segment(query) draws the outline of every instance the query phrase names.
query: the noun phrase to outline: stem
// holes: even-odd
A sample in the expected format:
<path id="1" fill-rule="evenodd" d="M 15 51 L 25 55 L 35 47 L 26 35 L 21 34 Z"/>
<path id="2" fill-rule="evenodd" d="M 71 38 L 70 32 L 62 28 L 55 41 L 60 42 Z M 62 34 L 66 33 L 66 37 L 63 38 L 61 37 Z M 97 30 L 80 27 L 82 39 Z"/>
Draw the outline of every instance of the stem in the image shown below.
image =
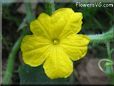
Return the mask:
<path id="1" fill-rule="evenodd" d="M 111 74 L 113 71 L 113 62 L 109 63 L 111 62 L 106 62 L 105 65 L 106 68 L 105 73 L 107 74 Z M 107 42 L 106 44 L 108 57 L 111 61 L 112 60 L 111 57 L 111 51 L 110 46 L 110 42 Z"/>
<path id="2" fill-rule="evenodd" d="M 111 51 L 111 55 L 114 51 L 114 49 L 112 49 Z"/>
<path id="3" fill-rule="evenodd" d="M 27 16 L 27 18 L 26 18 L 29 24 L 35 17 L 35 15 L 33 13 L 31 3 L 27 2 L 26 2 L 24 3 L 25 7 L 26 11 L 25 9 Z M 26 1 L 27 0 L 25 0 L 25 1 Z"/>
<path id="4" fill-rule="evenodd" d="M 23 28 L 27 26 L 26 21 L 27 23 L 27 16 L 25 16 L 25 17 L 20 25 L 17 30 L 18 31 L 22 30 Z"/>
<path id="5" fill-rule="evenodd" d="M 55 7 L 54 0 L 43 0 L 46 2 L 45 6 L 45 10 L 47 14 L 52 15 L 52 13 L 55 11 Z"/>
<path id="6" fill-rule="evenodd" d="M 107 50 L 108 58 L 111 59 L 111 53 L 110 46 L 110 42 L 107 42 L 106 44 Z"/>
<path id="7" fill-rule="evenodd" d="M 9 55 L 8 60 L 8 64 L 7 65 L 5 74 L 3 80 L 3 84 L 10 84 L 11 83 L 11 79 L 14 67 L 14 62 L 16 58 L 16 55 L 20 47 L 21 41 L 23 37 L 22 35 L 16 42 L 13 47 Z"/>
<path id="8" fill-rule="evenodd" d="M 90 37 L 91 42 L 96 43 L 105 43 L 109 41 L 114 39 L 114 26 L 107 32 L 102 34 L 92 35 L 88 35 L 89 39 Z"/>
<path id="9" fill-rule="evenodd" d="M 34 19 L 35 19 L 35 15 L 33 13 L 31 5 L 28 1 L 27 3 L 26 0 L 25 0 L 25 4 L 24 2 L 25 7 L 26 11 L 25 9 L 27 15 L 25 17 L 23 20 L 23 21 L 20 25 L 18 29 L 18 31 L 19 31 L 28 25 L 26 24 L 29 23 Z"/>
<path id="10" fill-rule="evenodd" d="M 22 39 L 26 33 L 26 29 L 25 31 L 23 27 L 23 30 L 21 31 L 23 31 L 20 37 L 16 42 L 13 47 L 9 55 L 8 60 L 8 61 L 5 73 L 3 79 L 3 84 L 8 84 L 6 85 L 11 84 L 11 80 L 14 67 L 14 63 L 16 56 L 17 53 L 20 48 L 20 46 Z M 25 4 L 27 19 L 28 23 L 30 23 L 35 17 L 32 13 L 31 4 L 29 3 L 23 3 Z"/>
<path id="11" fill-rule="evenodd" d="M 114 24 L 111 29 L 107 32 L 102 34 L 94 35 L 88 35 L 91 41 L 91 42 L 96 43 L 105 43 L 107 48 L 107 52 L 109 60 L 111 60 L 111 62 L 106 62 L 104 66 L 105 66 L 105 71 L 103 70 L 101 70 L 107 74 L 107 75 L 112 73 L 113 71 L 113 63 L 111 58 L 111 54 L 112 52 L 110 48 L 110 41 L 114 39 Z M 101 61 L 99 64 L 99 68 L 101 69 L 102 67 L 100 65 Z M 106 59 L 106 61 L 107 61 L 107 60 Z"/>

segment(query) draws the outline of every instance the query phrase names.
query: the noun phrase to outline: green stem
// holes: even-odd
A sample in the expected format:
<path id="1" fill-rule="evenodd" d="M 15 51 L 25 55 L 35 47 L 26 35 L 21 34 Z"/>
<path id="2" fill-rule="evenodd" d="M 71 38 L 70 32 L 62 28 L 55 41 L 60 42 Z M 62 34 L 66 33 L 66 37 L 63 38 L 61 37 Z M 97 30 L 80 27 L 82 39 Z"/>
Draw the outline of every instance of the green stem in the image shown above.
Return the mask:
<path id="1" fill-rule="evenodd" d="M 16 55 L 20 47 L 21 41 L 23 37 L 22 35 L 16 42 L 13 47 L 10 53 L 8 58 L 8 62 L 6 63 L 8 63 L 6 69 L 3 80 L 3 84 L 10 84 L 11 83 L 11 79 L 14 67 L 14 62 L 16 58 Z"/>
<path id="2" fill-rule="evenodd" d="M 31 3 L 27 2 L 24 3 L 25 7 L 26 11 L 25 9 L 27 16 L 26 15 L 27 19 L 26 17 L 27 20 L 29 24 L 35 17 L 35 15 L 33 13 Z M 25 0 L 25 1 L 26 1 L 27 0 Z"/>
<path id="3" fill-rule="evenodd" d="M 18 29 L 18 31 L 19 31 L 28 25 L 26 24 L 29 23 L 34 19 L 35 19 L 35 15 L 34 15 L 32 10 L 31 3 L 27 2 L 24 3 L 25 7 L 26 11 L 25 9 L 26 14 L 27 14 L 23 20 L 23 21 L 20 25 Z M 25 1 L 26 1 L 27 0 L 25 0 Z"/>
<path id="4" fill-rule="evenodd" d="M 8 61 L 5 73 L 3 79 L 3 84 L 7 84 L 7 85 L 11 84 L 11 80 L 14 67 L 14 63 L 16 56 L 17 53 L 20 48 L 20 46 L 22 39 L 26 33 L 26 29 L 25 31 L 23 27 L 23 31 L 22 34 L 18 40 L 17 40 L 12 49 L 9 55 L 8 60 Z M 25 5 L 27 18 L 27 22 L 30 23 L 35 17 L 33 14 L 31 7 L 31 4 L 29 3 L 24 3 Z"/>
<path id="5" fill-rule="evenodd" d="M 106 44 L 107 50 L 108 58 L 111 59 L 111 53 L 110 46 L 110 42 L 107 42 Z"/>
<path id="6" fill-rule="evenodd" d="M 52 15 L 52 13 L 55 11 L 55 7 L 54 0 L 43 0 L 46 2 L 45 6 L 45 10 L 47 14 Z"/>
<path id="7" fill-rule="evenodd" d="M 111 55 L 114 51 L 114 49 L 111 49 Z"/>
<path id="8" fill-rule="evenodd" d="M 111 55 L 110 42 L 112 40 L 114 40 L 114 24 L 111 29 L 107 32 L 102 34 L 94 35 L 88 35 L 92 43 L 105 43 L 107 48 L 107 50 L 108 58 L 112 61 Z M 113 72 L 113 62 L 107 62 L 105 63 L 105 67 L 106 67 L 104 72 L 107 74 L 109 74 Z"/>
<path id="9" fill-rule="evenodd" d="M 92 43 L 105 43 L 109 41 L 114 39 L 114 26 L 107 32 L 102 34 L 92 35 L 88 35 L 88 36 L 90 39 Z"/>

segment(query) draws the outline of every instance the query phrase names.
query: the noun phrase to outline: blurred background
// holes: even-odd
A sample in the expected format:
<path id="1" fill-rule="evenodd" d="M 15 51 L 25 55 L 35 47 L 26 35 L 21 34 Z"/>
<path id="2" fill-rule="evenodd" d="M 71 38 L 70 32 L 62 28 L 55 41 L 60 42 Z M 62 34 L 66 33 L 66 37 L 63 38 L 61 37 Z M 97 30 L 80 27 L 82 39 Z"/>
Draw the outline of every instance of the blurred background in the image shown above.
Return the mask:
<path id="1" fill-rule="evenodd" d="M 89 46 L 89 49 L 87 55 L 82 59 L 78 61 L 74 62 L 74 71 L 72 75 L 64 82 L 64 79 L 63 82 L 60 80 L 57 81 L 58 85 L 59 83 L 60 82 L 65 84 L 67 80 L 67 83 L 76 84 L 106 84 L 104 85 L 111 83 L 110 80 L 106 74 L 99 69 L 98 64 L 99 60 L 108 57 L 107 52 L 106 45 L 102 43 L 100 44 L 95 43 L 91 43 Z M 8 56 L 16 40 L 19 38 L 22 28 L 20 28 L 22 27 L 26 27 L 26 28 L 29 32 L 29 23 L 25 24 L 27 25 L 22 25 L 21 24 L 23 22 L 26 16 L 25 7 L 24 8 L 24 3 L 12 3 L 8 4 L 8 3 L 2 5 L 2 63 L 3 75 L 4 73 L 6 68 Z M 87 35 L 94 34 L 101 34 L 108 31 L 112 26 L 114 23 L 114 7 L 82 7 L 76 6 L 76 3 L 55 3 L 55 9 L 61 8 L 63 7 L 72 8 L 74 11 L 83 13 L 83 21 L 82 30 L 83 31 L 79 32 Z M 22 76 L 24 74 L 23 71 L 26 72 L 24 70 L 19 73 L 19 67 L 22 64 L 21 59 L 21 52 L 19 51 L 16 56 L 16 60 L 15 61 L 13 74 L 12 81 L 13 84 L 26 83 L 26 79 L 25 82 Z M 46 8 L 45 3 L 32 3 L 32 6 L 33 14 L 35 14 L 35 17 L 39 17 L 37 16 L 42 12 L 46 12 Z M 114 40 L 111 40 L 110 43 L 111 48 L 114 48 Z M 26 78 L 31 78 L 31 77 L 32 76 L 28 74 L 30 77 L 26 77 L 28 75 L 25 75 L 25 79 Z M 113 52 L 112 57 L 114 57 L 114 53 Z M 31 83 L 35 81 L 33 80 L 31 80 Z M 43 79 L 43 76 L 40 78 Z M 39 82 L 37 82 L 37 85 L 40 81 L 40 79 Z M 22 68 L 24 67 L 20 68 L 20 69 L 24 69 Z M 114 76 L 113 74 L 112 79 Z M 22 26 L 20 27 L 20 24 Z M 37 79 L 35 80 L 36 82 L 37 80 Z M 49 80 L 48 84 L 50 82 Z M 46 80 L 48 81 L 47 78 Z M 42 81 L 41 83 L 43 83 Z"/>

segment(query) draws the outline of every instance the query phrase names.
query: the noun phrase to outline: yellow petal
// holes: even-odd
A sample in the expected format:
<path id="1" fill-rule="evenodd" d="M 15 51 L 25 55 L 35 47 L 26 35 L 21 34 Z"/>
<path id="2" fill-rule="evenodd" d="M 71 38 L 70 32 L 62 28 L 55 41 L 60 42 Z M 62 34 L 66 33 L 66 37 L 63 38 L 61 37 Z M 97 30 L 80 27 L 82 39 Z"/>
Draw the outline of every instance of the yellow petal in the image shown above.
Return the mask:
<path id="1" fill-rule="evenodd" d="M 84 35 L 77 35 L 73 34 L 69 36 L 61 41 L 61 48 L 62 46 L 64 50 L 69 56 L 73 61 L 75 61 L 85 56 L 87 52 L 88 46 L 87 48 L 89 41 L 90 41 L 88 37 Z"/>
<path id="2" fill-rule="evenodd" d="M 53 13 L 52 18 L 56 19 L 55 20 L 59 19 L 58 20 L 60 19 L 64 21 L 57 22 L 56 25 L 57 25 L 61 26 L 60 25 L 63 27 L 57 29 L 60 31 L 61 31 L 61 33 L 59 37 L 61 38 L 65 37 L 64 38 L 70 34 L 74 33 L 78 33 L 81 29 L 82 23 L 82 13 L 78 12 L 74 12 L 71 8 L 61 8 L 59 9 Z"/>
<path id="3" fill-rule="evenodd" d="M 51 30 L 50 23 L 50 16 L 46 15 L 48 14 L 42 13 L 41 13 L 38 18 L 38 19 L 35 20 L 31 22 L 30 26 L 30 30 L 31 30 L 33 34 L 38 35 L 42 35 L 48 38 L 50 38 L 50 28 Z"/>
<path id="4" fill-rule="evenodd" d="M 27 64 L 33 67 L 41 65 L 45 60 L 46 58 L 47 52 L 46 52 L 48 49 L 50 45 L 48 44 L 50 44 L 48 40 L 43 37 L 32 35 L 28 35 L 24 37 L 22 41 L 21 46 L 22 56 L 25 63 L 26 64 Z"/>
<path id="5" fill-rule="evenodd" d="M 63 33 L 64 33 L 66 34 L 65 35 L 69 34 L 69 31 L 70 31 L 71 34 L 72 30 L 73 29 L 71 29 L 68 31 L 67 29 L 64 29 L 64 26 L 65 28 L 69 20 L 68 17 L 69 16 L 74 13 L 72 9 L 66 8 L 61 8 L 57 10 L 52 14 L 51 19 L 51 26 L 52 30 L 51 28 L 51 34 L 52 38 L 60 38 L 60 36 L 59 35 Z M 67 30 L 67 33 L 65 33 L 66 30 Z M 64 30 L 65 30 L 65 31 L 64 31 Z"/>
<path id="6" fill-rule="evenodd" d="M 72 62 L 67 55 L 63 52 L 62 48 L 58 47 L 54 46 L 56 47 L 51 47 L 50 49 L 50 53 L 48 58 L 46 60 L 43 66 L 46 74 L 49 78 L 53 79 L 60 78 L 66 78 L 71 75 L 71 74 L 73 70 L 73 63 Z"/>
<path id="7" fill-rule="evenodd" d="M 35 20 L 31 23 L 30 28 L 33 33 L 33 34 L 40 35 L 44 35 L 48 38 L 50 39 L 57 38 L 57 37 L 62 39 L 63 38 L 64 38 L 70 34 L 74 33 L 78 33 L 81 29 L 82 21 L 82 13 L 78 12 L 74 12 L 72 9 L 68 8 L 61 8 L 57 10 L 51 15 L 53 16 L 50 16 L 44 13 L 41 13 L 38 18 L 38 19 Z"/>
<path id="8" fill-rule="evenodd" d="M 73 12 L 72 8 L 60 8 L 56 10 L 53 14 L 54 16 L 57 15 L 63 15 L 67 16 L 73 13 L 74 11 Z"/>
<path id="9" fill-rule="evenodd" d="M 59 38 L 59 36 L 63 30 L 65 25 L 66 25 L 66 22 L 62 16 L 58 15 L 59 16 L 53 16 L 52 14 L 51 19 L 51 31 L 50 29 L 51 33 L 52 34 L 50 34 L 52 39 L 55 38 Z"/>

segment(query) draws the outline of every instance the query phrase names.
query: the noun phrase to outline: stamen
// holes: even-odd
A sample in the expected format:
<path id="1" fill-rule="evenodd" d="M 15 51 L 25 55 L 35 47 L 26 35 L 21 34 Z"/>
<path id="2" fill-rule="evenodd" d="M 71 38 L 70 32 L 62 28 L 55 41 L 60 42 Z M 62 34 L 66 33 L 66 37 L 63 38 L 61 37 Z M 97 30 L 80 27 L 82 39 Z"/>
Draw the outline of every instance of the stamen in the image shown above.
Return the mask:
<path id="1" fill-rule="evenodd" d="M 58 39 L 54 39 L 53 42 L 54 46 L 55 45 L 59 44 L 59 40 Z"/>

